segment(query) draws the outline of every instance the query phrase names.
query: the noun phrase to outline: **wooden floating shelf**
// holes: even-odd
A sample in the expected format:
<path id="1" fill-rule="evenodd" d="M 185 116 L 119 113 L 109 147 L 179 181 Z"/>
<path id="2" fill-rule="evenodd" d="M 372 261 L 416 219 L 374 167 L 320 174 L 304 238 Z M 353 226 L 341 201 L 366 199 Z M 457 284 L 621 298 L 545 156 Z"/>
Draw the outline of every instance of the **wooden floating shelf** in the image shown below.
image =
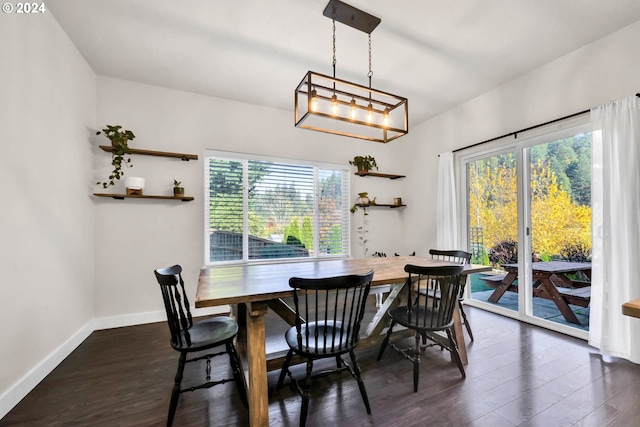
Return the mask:
<path id="1" fill-rule="evenodd" d="M 131 195 L 123 194 L 101 193 L 93 193 L 94 196 L 101 197 L 110 197 L 118 200 L 122 200 L 126 198 L 149 199 L 179 200 L 184 201 L 190 201 L 194 200 L 194 197 L 188 196 L 177 197 L 173 196 L 148 195 Z"/>
<path id="2" fill-rule="evenodd" d="M 164 157 L 179 158 L 185 161 L 194 160 L 198 160 L 198 155 L 192 154 L 181 153 L 173 152 L 168 152 L 130 148 L 131 154 L 136 154 L 156 156 Z M 113 152 L 113 147 L 111 146 L 99 145 L 99 148 L 107 152 Z"/>
<path id="3" fill-rule="evenodd" d="M 402 178 L 406 177 L 404 176 L 406 175 L 387 174 L 368 171 L 369 172 L 357 172 L 354 174 L 362 177 L 365 176 L 372 176 L 377 177 L 388 178 L 392 180 Z"/>
<path id="4" fill-rule="evenodd" d="M 407 205 L 403 204 L 399 205 L 391 204 L 381 204 L 377 203 L 375 204 L 367 204 L 369 205 L 361 204 L 356 204 L 356 206 L 361 207 L 382 207 L 397 208 L 404 207 Z"/>

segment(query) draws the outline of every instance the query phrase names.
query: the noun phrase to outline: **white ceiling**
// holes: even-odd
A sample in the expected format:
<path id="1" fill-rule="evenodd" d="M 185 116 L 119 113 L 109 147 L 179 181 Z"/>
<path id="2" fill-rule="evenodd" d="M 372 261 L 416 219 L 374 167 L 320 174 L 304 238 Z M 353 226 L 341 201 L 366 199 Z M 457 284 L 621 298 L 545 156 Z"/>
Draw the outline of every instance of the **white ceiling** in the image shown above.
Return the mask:
<path id="1" fill-rule="evenodd" d="M 47 7 L 97 74 L 292 111 L 294 89 L 308 70 L 330 75 L 332 71 L 332 22 L 322 14 L 328 0 L 48 0 Z M 346 2 L 380 18 L 382 22 L 372 34 L 373 88 L 408 97 L 411 127 L 640 19 L 640 0 L 351 0 Z M 368 85 L 367 34 L 336 22 L 336 77 Z"/>

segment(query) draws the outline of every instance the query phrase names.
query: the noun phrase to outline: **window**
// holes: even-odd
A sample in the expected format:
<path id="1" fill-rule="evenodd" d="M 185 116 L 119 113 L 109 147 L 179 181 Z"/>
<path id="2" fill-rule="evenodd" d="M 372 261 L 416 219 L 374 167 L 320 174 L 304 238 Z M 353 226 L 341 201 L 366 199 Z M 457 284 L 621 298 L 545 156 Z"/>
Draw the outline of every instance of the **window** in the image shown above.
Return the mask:
<path id="1" fill-rule="evenodd" d="M 288 160 L 257 158 L 240 154 L 207 152 L 205 164 L 205 260 L 207 264 L 225 262 L 237 263 L 286 258 L 290 259 L 332 257 L 346 257 L 349 253 L 348 167 L 339 165 L 322 165 Z"/>

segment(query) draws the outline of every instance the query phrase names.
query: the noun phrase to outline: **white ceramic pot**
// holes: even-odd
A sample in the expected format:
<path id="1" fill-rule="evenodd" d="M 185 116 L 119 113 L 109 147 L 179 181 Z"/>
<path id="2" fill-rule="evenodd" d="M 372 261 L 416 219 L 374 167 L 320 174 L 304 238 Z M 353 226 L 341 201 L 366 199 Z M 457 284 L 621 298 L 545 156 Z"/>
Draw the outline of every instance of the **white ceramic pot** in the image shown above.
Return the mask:
<path id="1" fill-rule="evenodd" d="M 132 177 L 126 177 L 125 180 L 125 188 L 130 189 L 140 190 L 144 189 L 145 185 L 145 179 L 141 177 L 134 177 L 130 176 Z"/>

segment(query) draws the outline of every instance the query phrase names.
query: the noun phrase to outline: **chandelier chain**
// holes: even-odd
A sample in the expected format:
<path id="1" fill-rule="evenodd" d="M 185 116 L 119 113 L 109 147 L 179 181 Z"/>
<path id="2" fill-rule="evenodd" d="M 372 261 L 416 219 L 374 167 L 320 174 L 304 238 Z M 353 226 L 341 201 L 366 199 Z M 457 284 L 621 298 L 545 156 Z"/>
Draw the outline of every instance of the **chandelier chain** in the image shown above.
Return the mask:
<path id="1" fill-rule="evenodd" d="M 371 79 L 373 74 L 372 69 L 372 56 L 371 54 L 372 50 L 371 37 L 371 33 L 369 33 L 368 38 L 368 56 L 369 70 L 367 75 L 369 80 L 369 86 L 371 89 Z"/>
<path id="2" fill-rule="evenodd" d="M 332 64 L 333 68 L 333 76 L 335 79 L 336 73 L 335 75 L 336 65 L 336 32 L 335 19 L 333 19 L 333 60 Z"/>

